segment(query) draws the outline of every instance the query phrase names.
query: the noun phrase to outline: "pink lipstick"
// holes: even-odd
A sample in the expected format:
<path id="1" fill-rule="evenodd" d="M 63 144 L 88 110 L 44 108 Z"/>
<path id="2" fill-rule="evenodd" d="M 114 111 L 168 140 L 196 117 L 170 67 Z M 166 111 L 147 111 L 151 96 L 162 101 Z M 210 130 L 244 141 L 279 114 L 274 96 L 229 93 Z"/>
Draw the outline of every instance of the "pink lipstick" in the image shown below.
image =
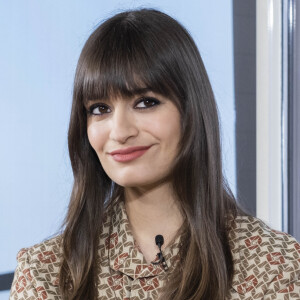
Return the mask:
<path id="1" fill-rule="evenodd" d="M 118 162 L 125 162 L 133 160 L 143 155 L 151 146 L 138 146 L 136 147 L 132 147 L 123 149 L 119 149 L 111 152 L 108 154 L 112 155 L 113 159 Z"/>

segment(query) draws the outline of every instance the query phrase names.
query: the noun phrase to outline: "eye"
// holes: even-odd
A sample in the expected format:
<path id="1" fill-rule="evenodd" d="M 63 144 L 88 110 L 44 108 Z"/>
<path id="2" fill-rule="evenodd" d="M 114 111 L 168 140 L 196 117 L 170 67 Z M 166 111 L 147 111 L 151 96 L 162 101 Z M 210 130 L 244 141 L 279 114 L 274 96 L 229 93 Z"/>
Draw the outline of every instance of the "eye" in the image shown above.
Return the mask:
<path id="1" fill-rule="evenodd" d="M 160 101 L 155 98 L 149 97 L 145 97 L 141 98 L 138 102 L 136 106 L 136 108 L 141 109 L 145 109 L 153 107 L 160 104 Z"/>
<path id="2" fill-rule="evenodd" d="M 95 104 L 91 105 L 88 109 L 88 113 L 92 115 L 103 115 L 103 114 L 111 112 L 108 106 L 107 105 L 96 103 L 98 104 Z"/>

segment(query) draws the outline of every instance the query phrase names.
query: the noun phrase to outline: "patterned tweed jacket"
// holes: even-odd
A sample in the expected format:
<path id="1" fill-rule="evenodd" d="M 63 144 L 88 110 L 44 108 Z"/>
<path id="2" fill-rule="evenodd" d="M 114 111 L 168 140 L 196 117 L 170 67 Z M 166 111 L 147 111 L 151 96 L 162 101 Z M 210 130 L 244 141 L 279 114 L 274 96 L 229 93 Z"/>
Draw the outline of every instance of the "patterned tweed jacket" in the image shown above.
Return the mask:
<path id="1" fill-rule="evenodd" d="M 259 220 L 251 217 L 238 217 L 230 233 L 230 244 L 234 261 L 235 272 L 231 288 L 227 296 L 227 300 L 278 299 L 300 299 L 300 246 L 295 239 L 286 234 L 272 230 Z M 114 207 L 113 216 L 107 216 L 102 229 L 98 251 L 98 263 L 99 267 L 98 280 L 98 299 L 121 299 L 125 300 L 156 299 L 165 279 L 165 271 L 161 265 L 148 265 L 138 248 L 130 231 L 128 220 L 123 202 Z M 58 287 L 58 276 L 61 260 L 61 237 L 59 236 L 27 249 L 22 249 L 17 256 L 18 264 L 12 285 L 10 299 L 30 300 L 61 299 Z M 179 237 L 173 244 L 164 250 L 164 257 L 171 273 L 179 259 Z"/>

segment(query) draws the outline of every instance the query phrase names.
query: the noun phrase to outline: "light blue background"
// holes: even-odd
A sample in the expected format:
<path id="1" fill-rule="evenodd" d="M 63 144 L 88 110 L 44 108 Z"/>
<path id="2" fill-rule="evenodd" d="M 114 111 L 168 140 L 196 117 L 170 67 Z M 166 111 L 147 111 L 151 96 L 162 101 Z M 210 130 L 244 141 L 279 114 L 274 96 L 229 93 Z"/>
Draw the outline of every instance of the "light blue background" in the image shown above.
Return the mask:
<path id="1" fill-rule="evenodd" d="M 235 118 L 234 99 L 232 6 L 231 0 L 215 1 L 200 0 L 188 1 L 161 0 L 157 1 L 79 1 L 69 0 L 59 1 L 49 0 L 21 1 L 0 1 L 0 34 L 1 38 L 0 57 L 0 132 L 1 136 L 0 159 L 0 230 L 1 250 L 0 273 L 12 272 L 16 266 L 15 258 L 18 250 L 23 247 L 27 247 L 39 242 L 57 232 L 65 214 L 71 189 L 72 177 L 68 156 L 67 143 L 67 131 L 71 100 L 73 77 L 78 57 L 85 41 L 98 23 L 123 9 L 139 7 L 153 7 L 164 11 L 179 20 L 190 32 L 199 48 L 213 86 L 220 112 L 222 129 L 224 168 L 233 192 L 236 193 L 235 154 Z M 0 299 L 8 299 L 8 293 L 0 293 Z"/>

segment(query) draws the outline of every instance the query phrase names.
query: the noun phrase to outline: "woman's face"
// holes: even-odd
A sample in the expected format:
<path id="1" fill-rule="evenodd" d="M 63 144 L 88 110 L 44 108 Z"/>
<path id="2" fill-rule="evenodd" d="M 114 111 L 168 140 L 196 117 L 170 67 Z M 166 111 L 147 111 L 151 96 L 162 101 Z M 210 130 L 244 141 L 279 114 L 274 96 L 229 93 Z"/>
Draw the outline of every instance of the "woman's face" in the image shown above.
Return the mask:
<path id="1" fill-rule="evenodd" d="M 178 145 L 180 138 L 181 131 L 180 120 L 180 114 L 176 106 L 170 99 L 150 92 L 147 92 L 142 95 L 128 99 L 124 99 L 120 97 L 108 100 L 94 101 L 89 101 L 86 106 L 88 111 L 87 131 L 89 142 L 97 154 L 103 168 L 109 177 L 118 184 L 124 187 L 135 187 L 152 185 L 169 175 L 174 159 L 178 154 Z M 110 153 L 118 150 L 125 150 L 132 147 L 148 147 L 141 150 L 125 154 L 118 154 Z"/>

